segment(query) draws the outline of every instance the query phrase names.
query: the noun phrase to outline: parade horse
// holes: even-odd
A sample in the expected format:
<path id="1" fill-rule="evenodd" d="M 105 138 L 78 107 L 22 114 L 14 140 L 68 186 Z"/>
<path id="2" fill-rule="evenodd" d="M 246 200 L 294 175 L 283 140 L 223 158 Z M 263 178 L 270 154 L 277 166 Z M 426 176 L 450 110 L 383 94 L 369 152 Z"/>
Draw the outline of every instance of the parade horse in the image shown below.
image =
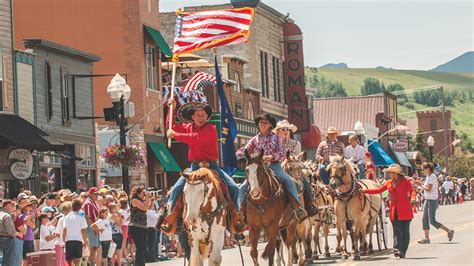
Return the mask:
<path id="1" fill-rule="evenodd" d="M 286 206 L 285 199 L 285 193 L 280 183 L 275 176 L 273 172 L 263 161 L 264 152 L 262 149 L 260 155 L 252 159 L 247 151 L 245 151 L 247 181 L 250 187 L 250 191 L 246 197 L 246 215 L 249 227 L 249 236 L 251 248 L 250 254 L 253 260 L 255 266 L 259 265 L 258 260 L 258 252 L 257 247 L 261 232 L 263 231 L 268 241 L 263 253 L 262 254 L 262 259 L 268 259 L 268 265 L 274 265 L 274 258 L 277 238 L 279 237 L 280 222 Z"/>
<path id="2" fill-rule="evenodd" d="M 332 222 L 333 212 L 333 208 L 334 202 L 328 191 L 328 188 L 321 182 L 318 181 L 314 184 L 312 184 L 314 192 L 314 201 L 315 205 L 319 207 L 319 212 L 314 216 L 313 221 L 313 236 L 314 250 L 313 254 L 315 254 L 314 258 L 318 259 L 319 257 L 318 250 L 321 254 L 321 245 L 319 233 L 321 228 L 324 239 L 324 253 L 325 257 L 330 257 L 328 238 L 330 226 Z"/>
<path id="3" fill-rule="evenodd" d="M 286 228 L 286 232 L 283 239 L 288 249 L 288 265 L 291 265 L 293 261 L 297 261 L 299 265 L 306 265 L 306 260 L 311 259 L 312 255 L 311 245 L 312 231 L 312 218 L 308 218 L 298 223 L 294 218 Z M 302 207 L 305 204 L 303 194 L 304 189 L 303 182 L 304 177 L 303 172 L 304 166 L 301 160 L 305 152 L 302 152 L 296 156 L 292 156 L 288 152 L 286 158 L 282 163 L 282 169 L 291 176 L 296 184 L 298 190 L 298 194 Z"/>
<path id="4" fill-rule="evenodd" d="M 343 257 L 347 260 L 348 256 L 346 243 L 347 239 L 347 233 L 346 222 L 353 221 L 354 227 L 352 240 L 354 255 L 354 260 L 360 260 L 359 241 L 361 241 L 360 246 L 364 248 L 367 247 L 366 240 L 366 234 L 372 218 L 372 214 L 380 212 L 381 200 L 380 195 L 365 195 L 359 191 L 362 187 L 371 189 L 379 187 L 376 182 L 366 179 L 358 181 L 355 175 L 355 165 L 342 157 L 332 157 L 331 162 L 328 166 L 328 171 L 330 178 L 330 187 L 336 190 L 336 197 L 334 205 L 336 217 L 336 221 L 338 248 L 341 252 Z M 343 242 L 342 250 L 340 245 L 341 237 Z M 378 215 L 374 215 L 374 220 Z"/>
<path id="5" fill-rule="evenodd" d="M 183 221 L 189 237 L 188 240 L 191 251 L 190 258 L 190 265 L 197 266 L 204 265 L 205 260 L 209 259 L 208 265 L 220 265 L 222 260 L 221 252 L 223 248 L 226 225 L 226 214 L 229 201 L 225 195 L 225 185 L 223 185 L 218 177 L 218 173 L 206 167 L 205 163 L 201 163 L 199 169 L 190 173 L 183 173 L 182 176 L 186 178 L 186 183 L 184 187 L 184 205 Z"/>

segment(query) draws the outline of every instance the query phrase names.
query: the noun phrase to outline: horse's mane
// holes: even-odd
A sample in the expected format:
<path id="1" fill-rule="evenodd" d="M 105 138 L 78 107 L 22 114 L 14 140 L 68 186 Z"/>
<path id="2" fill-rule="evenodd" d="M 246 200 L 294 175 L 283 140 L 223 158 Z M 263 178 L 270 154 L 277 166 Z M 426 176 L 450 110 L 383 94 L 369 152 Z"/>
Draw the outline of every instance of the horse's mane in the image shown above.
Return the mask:
<path id="1" fill-rule="evenodd" d="M 217 193 L 218 199 L 222 199 L 224 198 L 224 194 L 220 183 L 221 182 L 219 178 L 217 177 L 218 173 L 215 171 L 205 167 L 202 167 L 197 170 L 191 173 L 189 180 L 190 181 L 198 181 L 206 179 L 215 187 Z"/>

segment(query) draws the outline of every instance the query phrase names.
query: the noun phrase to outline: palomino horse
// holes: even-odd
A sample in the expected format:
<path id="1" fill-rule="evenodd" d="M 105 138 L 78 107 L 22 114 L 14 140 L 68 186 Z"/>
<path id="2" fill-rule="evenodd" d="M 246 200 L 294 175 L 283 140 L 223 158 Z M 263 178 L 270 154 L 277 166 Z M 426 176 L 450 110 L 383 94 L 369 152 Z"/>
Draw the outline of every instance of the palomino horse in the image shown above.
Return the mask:
<path id="1" fill-rule="evenodd" d="M 250 186 L 250 191 L 246 198 L 246 214 L 249 227 L 249 235 L 251 247 L 251 256 L 255 265 L 259 265 L 258 260 L 258 255 L 257 246 L 261 230 L 265 233 L 268 241 L 261 258 L 268 259 L 268 265 L 274 265 L 274 257 L 277 238 L 279 234 L 279 227 L 281 218 L 285 208 L 285 194 L 281 184 L 277 180 L 270 168 L 262 160 L 264 154 L 263 149 L 257 158 L 251 158 L 246 150 L 245 157 L 247 161 L 246 169 L 247 179 Z"/>
<path id="2" fill-rule="evenodd" d="M 186 174 L 186 173 L 181 174 L 186 178 L 186 183 L 184 187 L 184 200 L 185 206 L 184 221 L 189 237 L 189 244 L 191 249 L 190 260 L 190 265 L 197 266 L 204 265 L 205 259 L 209 259 L 208 265 L 220 265 L 222 260 L 221 252 L 224 244 L 224 237 L 226 225 L 226 215 L 228 203 L 216 172 L 207 168 L 201 166 L 199 170 Z"/>
<path id="3" fill-rule="evenodd" d="M 313 221 L 314 227 L 313 234 L 314 250 L 315 258 L 318 259 L 319 258 L 318 249 L 321 254 L 321 245 L 319 235 L 321 227 L 324 238 L 325 243 L 324 249 L 324 253 L 325 257 L 330 257 L 328 238 L 330 226 L 332 222 L 333 209 L 333 199 L 329 194 L 325 185 L 321 182 L 317 181 L 313 186 L 315 196 L 314 201 L 315 205 L 319 207 L 319 212 L 314 217 Z"/>
<path id="4" fill-rule="evenodd" d="M 312 218 L 308 218 L 299 223 L 293 219 L 287 227 L 284 241 L 288 249 L 288 265 L 292 265 L 293 259 L 297 260 L 299 265 L 306 265 L 306 261 L 312 258 L 311 242 L 311 232 Z M 304 151 L 296 156 L 293 156 L 288 153 L 286 158 L 282 163 L 282 169 L 292 177 L 297 185 L 298 193 L 302 206 L 304 206 L 304 201 L 303 192 L 304 188 L 303 183 L 303 163 L 301 160 L 304 154 Z"/>
<path id="5" fill-rule="evenodd" d="M 328 166 L 328 172 L 330 176 L 330 186 L 336 190 L 336 195 L 335 206 L 338 247 L 340 248 L 341 233 L 343 242 L 342 251 L 342 256 L 347 259 L 348 255 L 346 245 L 347 238 L 346 221 L 353 221 L 354 225 L 354 237 L 352 238 L 354 254 L 354 260 L 360 260 L 359 245 L 359 238 L 362 241 L 361 246 L 366 248 L 366 234 L 372 210 L 380 211 L 381 201 L 380 195 L 375 195 L 371 196 L 362 194 L 359 190 L 363 184 L 365 188 L 374 188 L 378 187 L 377 183 L 366 179 L 358 182 L 355 177 L 354 166 L 350 161 L 346 160 L 342 157 L 331 158 L 331 162 Z"/>

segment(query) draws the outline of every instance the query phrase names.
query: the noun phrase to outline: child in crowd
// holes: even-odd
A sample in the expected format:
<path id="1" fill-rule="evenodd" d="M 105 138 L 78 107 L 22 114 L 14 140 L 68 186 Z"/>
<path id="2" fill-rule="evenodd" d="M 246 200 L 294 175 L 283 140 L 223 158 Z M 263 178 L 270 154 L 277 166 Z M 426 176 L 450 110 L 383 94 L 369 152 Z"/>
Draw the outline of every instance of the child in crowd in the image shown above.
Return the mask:
<path id="1" fill-rule="evenodd" d="M 82 255 L 83 247 L 88 247 L 88 241 L 86 232 L 87 224 L 84 216 L 80 216 L 79 212 L 82 206 L 82 202 L 79 198 L 72 201 L 72 211 L 74 212 L 68 214 L 64 219 L 63 240 L 65 242 L 66 254 L 66 259 L 70 265 L 74 266 L 75 265 L 79 266 Z"/>
<path id="2" fill-rule="evenodd" d="M 115 265 L 116 260 L 120 266 L 121 262 L 122 246 L 123 241 L 122 228 L 121 230 L 122 225 L 123 225 L 121 216 L 118 212 L 119 210 L 119 206 L 115 203 L 110 203 L 109 208 L 109 219 L 111 224 L 112 230 L 112 239 L 116 246 L 116 248 L 114 254 L 111 259 L 111 265 Z"/>
<path id="3" fill-rule="evenodd" d="M 55 228 L 53 224 L 49 221 L 47 214 L 42 212 L 39 216 L 38 219 L 39 223 L 40 241 L 40 250 L 53 250 L 54 248 L 56 236 L 54 233 L 55 232 Z"/>
<path id="4" fill-rule="evenodd" d="M 99 212 L 99 219 L 91 226 L 92 230 L 96 231 L 99 235 L 99 239 L 101 244 L 102 254 L 102 265 L 107 266 L 108 264 L 108 257 L 111 241 L 112 243 L 112 229 L 110 221 L 108 218 L 109 212 L 108 214 L 108 209 L 106 207 L 102 207 Z"/>
<path id="5" fill-rule="evenodd" d="M 127 240 L 128 240 L 132 239 L 128 237 L 128 226 L 130 222 L 130 212 L 128 202 L 128 198 L 126 194 L 122 195 L 124 194 L 119 193 L 119 198 L 120 208 L 119 212 L 121 216 L 122 220 L 122 233 L 123 237 L 122 254 L 124 258 L 130 259 L 133 252 L 133 250 L 130 254 L 127 249 Z M 132 244 L 129 242 L 131 249 Z"/>

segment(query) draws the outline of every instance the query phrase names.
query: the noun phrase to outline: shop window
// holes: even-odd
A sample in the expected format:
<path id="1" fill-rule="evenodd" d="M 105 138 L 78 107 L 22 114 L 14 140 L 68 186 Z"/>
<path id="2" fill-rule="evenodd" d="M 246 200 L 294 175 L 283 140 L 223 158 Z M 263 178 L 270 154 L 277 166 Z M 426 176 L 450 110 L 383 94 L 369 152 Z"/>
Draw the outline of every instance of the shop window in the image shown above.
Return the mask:
<path id="1" fill-rule="evenodd" d="M 241 93 L 242 92 L 241 85 L 240 76 L 238 72 L 234 72 L 234 80 L 235 80 L 237 84 L 234 86 L 234 90 L 237 92 Z"/>
<path id="2" fill-rule="evenodd" d="M 280 60 L 277 58 L 272 56 L 273 79 L 274 93 L 274 100 L 280 102 L 282 102 L 281 93 L 280 71 Z"/>
<path id="3" fill-rule="evenodd" d="M 239 103 L 237 103 L 235 104 L 236 108 L 236 117 L 243 117 L 243 112 L 242 105 Z"/>
<path id="4" fill-rule="evenodd" d="M 248 120 L 252 120 L 253 122 L 254 118 L 254 110 L 252 101 L 249 101 L 248 106 L 247 112 L 247 116 Z"/>
<path id="5" fill-rule="evenodd" d="M 70 119 L 70 108 L 69 91 L 68 74 L 68 69 L 66 68 L 61 67 L 60 72 L 61 81 L 62 101 L 62 117 L 63 125 L 69 125 Z"/>
<path id="6" fill-rule="evenodd" d="M 269 98 L 269 87 L 268 68 L 268 55 L 266 52 L 260 51 L 260 66 L 261 75 L 260 79 L 261 79 L 262 92 L 262 96 L 265 97 Z"/>
<path id="7" fill-rule="evenodd" d="M 53 115 L 53 94 L 52 87 L 51 70 L 51 66 L 49 62 L 50 61 L 46 61 L 45 66 L 46 77 L 45 78 L 46 82 L 45 87 L 46 85 L 46 108 L 47 116 L 48 120 L 51 120 Z"/>

